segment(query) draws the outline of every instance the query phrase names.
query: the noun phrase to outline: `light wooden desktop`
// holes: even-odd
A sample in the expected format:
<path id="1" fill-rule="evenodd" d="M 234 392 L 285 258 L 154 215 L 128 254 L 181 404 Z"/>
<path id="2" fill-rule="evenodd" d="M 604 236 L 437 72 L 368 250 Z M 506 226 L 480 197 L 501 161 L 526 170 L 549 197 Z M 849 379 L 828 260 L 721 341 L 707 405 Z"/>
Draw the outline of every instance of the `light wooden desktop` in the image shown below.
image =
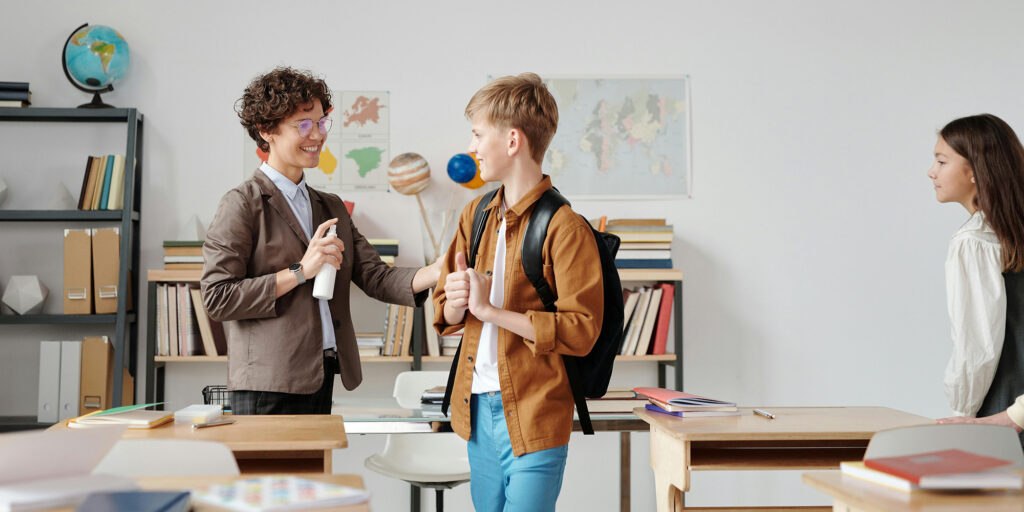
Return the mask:
<path id="1" fill-rule="evenodd" d="M 940 492 L 918 491 L 911 493 L 903 492 L 842 475 L 839 471 L 804 472 L 803 482 L 831 496 L 834 501 L 833 510 L 848 512 L 987 512 L 1024 511 L 1024 490 L 985 492 Z"/>
<path id="2" fill-rule="evenodd" d="M 931 419 L 884 407 L 770 407 L 776 419 L 769 419 L 752 414 L 753 408 L 740 408 L 740 416 L 695 418 L 681 418 L 637 408 L 635 414 L 650 425 L 651 463 L 655 476 L 656 500 L 659 512 L 686 510 L 683 493 L 689 490 L 691 470 L 761 470 L 836 469 L 841 461 L 861 459 L 868 442 L 874 433 L 880 430 L 912 425 L 931 423 Z M 832 510 L 828 506 L 816 510 Z"/>
<path id="3" fill-rule="evenodd" d="M 125 432 L 123 439 L 186 439 L 212 441 L 223 443 L 233 452 L 242 473 L 332 473 L 332 450 L 346 448 L 347 442 L 343 419 L 336 415 L 271 415 L 263 416 L 233 415 L 236 423 L 193 430 L 189 424 L 177 424 L 171 423 L 150 429 L 130 429 Z M 50 428 L 66 428 L 62 422 Z"/>
<path id="4" fill-rule="evenodd" d="M 249 478 L 248 474 L 239 476 L 185 476 L 163 477 L 145 477 L 135 480 L 142 490 L 188 490 L 207 485 L 224 484 L 241 479 Z M 352 474 L 302 474 L 301 477 L 328 483 L 364 489 L 362 477 Z M 311 511 L 369 512 L 370 508 L 368 503 L 364 503 L 341 507 L 323 508 L 324 507 L 303 509 Z M 190 509 L 194 512 L 212 512 L 226 510 L 222 508 L 193 502 Z M 72 512 L 74 507 L 53 509 L 49 512 Z"/>

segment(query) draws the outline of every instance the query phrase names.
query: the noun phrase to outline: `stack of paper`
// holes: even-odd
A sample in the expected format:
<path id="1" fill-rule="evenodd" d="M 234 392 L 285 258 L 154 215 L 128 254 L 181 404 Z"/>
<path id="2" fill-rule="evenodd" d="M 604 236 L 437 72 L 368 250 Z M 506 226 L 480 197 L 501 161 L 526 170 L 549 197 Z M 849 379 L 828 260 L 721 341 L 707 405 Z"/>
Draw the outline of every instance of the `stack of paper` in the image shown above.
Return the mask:
<path id="1" fill-rule="evenodd" d="M 160 404 L 152 403 L 120 407 L 98 411 L 82 416 L 68 420 L 67 424 L 68 428 L 85 428 L 109 425 L 125 425 L 131 429 L 144 429 L 156 427 L 174 419 L 173 413 L 168 411 L 143 410 L 148 407 Z"/>
<path id="2" fill-rule="evenodd" d="M 841 462 L 841 474 L 907 492 L 924 489 L 939 490 L 970 490 L 1021 489 L 1023 481 L 1020 474 L 1010 470 L 1011 461 L 981 455 L 957 449 L 944 450 L 893 457 L 877 458 L 851 462 Z"/>

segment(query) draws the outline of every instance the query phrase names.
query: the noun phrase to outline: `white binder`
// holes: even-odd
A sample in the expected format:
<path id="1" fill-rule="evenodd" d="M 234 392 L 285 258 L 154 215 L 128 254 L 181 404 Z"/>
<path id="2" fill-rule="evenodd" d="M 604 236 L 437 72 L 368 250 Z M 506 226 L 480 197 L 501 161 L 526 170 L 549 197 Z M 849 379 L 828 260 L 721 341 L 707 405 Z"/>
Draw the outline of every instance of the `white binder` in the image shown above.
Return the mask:
<path id="1" fill-rule="evenodd" d="M 58 414 L 59 420 L 70 419 L 79 416 L 81 365 L 81 341 L 61 341 L 60 375 L 59 398 L 59 410 Z"/>
<path id="2" fill-rule="evenodd" d="M 61 341 L 41 341 L 40 347 L 39 382 L 38 390 L 37 419 L 40 423 L 54 423 L 58 421 L 60 378 Z"/>

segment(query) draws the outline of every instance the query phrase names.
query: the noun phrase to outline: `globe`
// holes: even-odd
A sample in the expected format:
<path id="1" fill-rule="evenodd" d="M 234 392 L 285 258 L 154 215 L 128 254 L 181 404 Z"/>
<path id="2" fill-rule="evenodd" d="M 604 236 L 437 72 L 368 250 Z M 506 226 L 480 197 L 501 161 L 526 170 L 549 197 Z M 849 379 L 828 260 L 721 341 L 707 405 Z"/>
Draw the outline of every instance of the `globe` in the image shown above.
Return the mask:
<path id="1" fill-rule="evenodd" d="M 72 84 L 80 90 L 94 94 L 92 102 L 79 106 L 83 108 L 111 107 L 100 100 L 100 93 L 112 91 L 114 83 L 121 79 L 128 70 L 130 62 L 130 53 L 129 48 L 123 37 L 115 29 L 101 25 L 90 25 L 86 23 L 75 29 L 66 41 L 62 54 L 62 63 L 66 76 Z"/>

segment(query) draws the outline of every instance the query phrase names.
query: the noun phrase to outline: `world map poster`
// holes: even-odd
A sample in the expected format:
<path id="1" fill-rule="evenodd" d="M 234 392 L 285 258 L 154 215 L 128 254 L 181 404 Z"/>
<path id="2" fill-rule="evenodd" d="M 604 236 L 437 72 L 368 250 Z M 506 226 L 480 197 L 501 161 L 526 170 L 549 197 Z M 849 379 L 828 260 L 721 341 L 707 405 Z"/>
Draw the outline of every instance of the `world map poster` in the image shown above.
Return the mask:
<path id="1" fill-rule="evenodd" d="M 390 160 L 389 141 L 389 91 L 350 91 L 332 90 L 333 108 L 330 113 L 333 123 L 321 150 L 318 167 L 305 170 L 307 184 L 314 188 L 331 192 L 388 190 L 386 168 Z M 258 150 L 255 142 L 243 131 L 243 179 L 247 179 L 268 155 Z"/>
<path id="2" fill-rule="evenodd" d="M 617 197 L 632 195 L 687 197 L 691 195 L 691 183 L 689 86 L 687 77 L 670 78 L 553 78 L 545 81 L 559 107 L 559 125 L 545 157 L 543 168 L 564 193 L 574 195 Z"/>

